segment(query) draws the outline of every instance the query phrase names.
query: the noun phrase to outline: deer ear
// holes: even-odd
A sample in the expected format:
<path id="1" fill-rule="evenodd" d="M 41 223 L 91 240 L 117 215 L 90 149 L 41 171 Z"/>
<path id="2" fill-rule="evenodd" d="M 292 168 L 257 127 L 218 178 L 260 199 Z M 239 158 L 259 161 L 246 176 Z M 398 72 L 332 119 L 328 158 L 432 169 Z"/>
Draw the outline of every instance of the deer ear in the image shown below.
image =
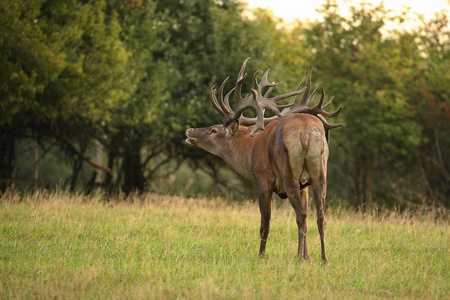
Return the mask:
<path id="1" fill-rule="evenodd" d="M 232 122 L 231 121 L 230 125 L 227 126 L 226 131 L 227 129 L 227 134 L 232 136 L 233 135 L 238 131 L 239 126 L 239 122 L 237 120 Z"/>

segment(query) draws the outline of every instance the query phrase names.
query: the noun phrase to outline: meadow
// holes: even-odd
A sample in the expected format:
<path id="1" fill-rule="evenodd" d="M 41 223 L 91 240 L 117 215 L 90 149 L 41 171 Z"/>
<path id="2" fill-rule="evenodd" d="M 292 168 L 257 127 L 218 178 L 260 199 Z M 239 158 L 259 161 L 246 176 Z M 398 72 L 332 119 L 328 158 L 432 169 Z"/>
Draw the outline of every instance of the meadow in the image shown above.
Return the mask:
<path id="1" fill-rule="evenodd" d="M 311 260 L 307 262 L 296 261 L 297 231 L 293 210 L 286 203 L 274 208 L 266 258 L 261 260 L 257 255 L 259 244 L 259 214 L 257 202 L 235 203 L 219 199 L 190 198 L 149 194 L 142 197 L 133 197 L 125 201 L 106 201 L 103 196 L 81 196 L 61 192 L 52 194 L 32 194 L 22 197 L 14 193 L 6 193 L 0 199 L 0 299 L 95 299 L 131 298 L 136 299 L 313 299 L 374 299 L 393 298 L 450 299 L 450 227 L 447 221 L 435 221 L 430 215 L 414 216 L 392 212 L 374 214 L 359 214 L 337 209 L 327 211 L 327 240 L 329 264 L 323 265 L 320 259 L 320 245 L 314 213 L 308 216 L 308 243 Z"/>

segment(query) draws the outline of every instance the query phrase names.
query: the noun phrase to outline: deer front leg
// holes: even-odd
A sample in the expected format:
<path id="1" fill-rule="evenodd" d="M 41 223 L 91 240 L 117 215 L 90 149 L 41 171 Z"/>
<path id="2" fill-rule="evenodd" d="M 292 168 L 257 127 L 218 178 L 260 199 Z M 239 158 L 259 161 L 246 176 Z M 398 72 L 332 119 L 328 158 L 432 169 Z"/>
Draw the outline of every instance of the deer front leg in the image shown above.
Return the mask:
<path id="1" fill-rule="evenodd" d="M 265 258 L 265 252 L 266 244 L 270 229 L 271 208 L 272 200 L 272 191 L 260 187 L 258 190 L 258 199 L 261 216 L 260 236 L 261 236 L 259 255 L 261 258 Z"/>

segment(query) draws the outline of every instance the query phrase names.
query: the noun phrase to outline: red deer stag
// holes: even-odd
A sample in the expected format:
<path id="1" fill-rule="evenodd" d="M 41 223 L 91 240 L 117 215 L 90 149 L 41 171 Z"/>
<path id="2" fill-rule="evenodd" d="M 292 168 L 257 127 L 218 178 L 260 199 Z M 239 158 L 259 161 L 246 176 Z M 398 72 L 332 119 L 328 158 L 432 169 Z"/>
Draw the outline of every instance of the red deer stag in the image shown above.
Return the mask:
<path id="1" fill-rule="evenodd" d="M 228 78 L 220 86 L 218 96 L 214 85 L 210 92 L 211 103 L 224 119 L 223 124 L 202 128 L 188 129 L 186 141 L 224 159 L 232 168 L 246 178 L 257 182 L 259 207 L 261 215 L 260 237 L 261 236 L 259 255 L 264 258 L 267 239 L 270 227 L 272 193 L 274 192 L 283 198 L 288 197 L 295 212 L 299 235 L 297 256 L 301 260 L 309 260 L 306 241 L 307 225 L 306 221 L 308 194 L 307 186 L 312 185 L 317 211 L 317 222 L 320 235 L 322 260 L 327 263 L 324 232 L 325 228 L 324 209 L 327 185 L 328 134 L 330 129 L 337 128 L 341 124 L 329 124 L 323 117 L 334 117 L 340 113 L 341 108 L 331 113 L 324 110 L 332 101 L 333 97 L 324 105 L 325 92 L 321 88 L 321 97 L 317 105 L 311 107 L 307 106 L 321 87 L 320 83 L 311 93 L 311 68 L 306 77 L 306 85 L 302 88 L 304 78 L 295 91 L 272 97 L 268 96 L 277 84 L 267 81 L 269 69 L 258 83 L 256 71 L 253 77 L 254 86 L 251 90 L 252 94 L 242 97 L 241 93 L 242 85 L 247 75 L 244 71 L 248 60 L 247 58 L 241 67 L 235 87 L 224 96 L 223 91 Z M 243 111 L 252 107 L 256 112 L 256 118 L 243 117 Z M 266 108 L 276 115 L 267 119 L 263 116 Z M 230 107 L 229 98 L 234 91 L 235 109 Z M 295 96 L 304 93 L 298 104 L 294 106 Z M 290 97 L 290 103 L 282 105 L 277 102 Z"/>

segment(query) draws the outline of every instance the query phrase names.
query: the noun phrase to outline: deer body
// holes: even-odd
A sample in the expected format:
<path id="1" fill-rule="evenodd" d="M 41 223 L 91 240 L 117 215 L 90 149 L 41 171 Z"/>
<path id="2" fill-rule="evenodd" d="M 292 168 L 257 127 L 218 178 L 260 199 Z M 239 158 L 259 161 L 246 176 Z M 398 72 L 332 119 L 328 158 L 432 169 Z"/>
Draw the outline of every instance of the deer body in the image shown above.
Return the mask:
<path id="1" fill-rule="evenodd" d="M 254 87 L 251 95 L 241 96 L 242 84 L 247 75 L 244 71 L 248 58 L 243 64 L 239 73 L 236 86 L 224 96 L 223 91 L 228 78 L 220 86 L 218 100 L 215 87 L 211 89 L 211 102 L 214 107 L 224 118 L 223 124 L 204 128 L 188 129 L 186 133 L 188 142 L 224 159 L 234 170 L 246 178 L 257 182 L 259 207 L 261 214 L 260 236 L 261 236 L 259 255 L 264 258 L 267 239 L 270 228 L 272 194 L 276 193 L 283 198 L 288 198 L 296 214 L 296 220 L 298 227 L 298 258 L 302 260 L 309 259 L 306 240 L 307 222 L 308 185 L 312 187 L 317 210 L 317 222 L 321 240 L 322 260 L 327 263 L 324 232 L 325 228 L 324 211 L 327 183 L 328 138 L 329 130 L 341 126 L 327 123 L 323 116 L 333 117 L 340 113 L 341 108 L 332 113 L 324 110 L 333 100 L 323 105 L 325 94 L 323 90 L 319 103 L 312 107 L 307 106 L 321 86 L 319 85 L 310 94 L 311 78 L 311 68 L 307 76 L 306 86 L 301 89 L 302 81 L 295 91 L 285 94 L 269 98 L 269 94 L 277 84 L 267 82 L 268 70 L 258 84 L 257 72 L 253 75 Z M 247 118 L 242 115 L 245 110 L 251 107 L 257 112 L 257 118 Z M 234 91 L 235 97 L 235 109 L 230 108 L 229 97 Z M 264 118 L 264 112 L 267 108 L 276 114 L 273 118 Z M 289 108 L 294 105 L 295 96 L 304 93 L 300 102 L 293 109 Z M 276 102 L 291 97 L 289 104 L 280 105 Z M 239 123 L 251 126 L 251 127 L 240 126 Z"/>
<path id="2" fill-rule="evenodd" d="M 314 190 L 319 192 L 320 197 L 321 209 L 319 218 L 323 219 L 323 204 L 326 186 L 326 165 L 328 157 L 328 147 L 325 136 L 325 130 L 321 121 L 314 116 L 300 113 L 287 115 L 268 124 L 263 131 L 251 136 L 249 128 L 240 125 L 234 135 L 221 125 L 215 125 L 209 128 L 191 129 L 187 131 L 188 142 L 206 150 L 220 157 L 237 172 L 246 178 L 257 182 L 259 203 L 261 215 L 261 233 L 260 256 L 265 256 L 265 247 L 270 228 L 271 206 L 272 192 L 276 193 L 283 198 L 288 197 L 296 213 L 296 217 L 299 228 L 299 258 L 308 259 L 306 244 L 306 224 L 307 186 L 312 185 Z"/>

